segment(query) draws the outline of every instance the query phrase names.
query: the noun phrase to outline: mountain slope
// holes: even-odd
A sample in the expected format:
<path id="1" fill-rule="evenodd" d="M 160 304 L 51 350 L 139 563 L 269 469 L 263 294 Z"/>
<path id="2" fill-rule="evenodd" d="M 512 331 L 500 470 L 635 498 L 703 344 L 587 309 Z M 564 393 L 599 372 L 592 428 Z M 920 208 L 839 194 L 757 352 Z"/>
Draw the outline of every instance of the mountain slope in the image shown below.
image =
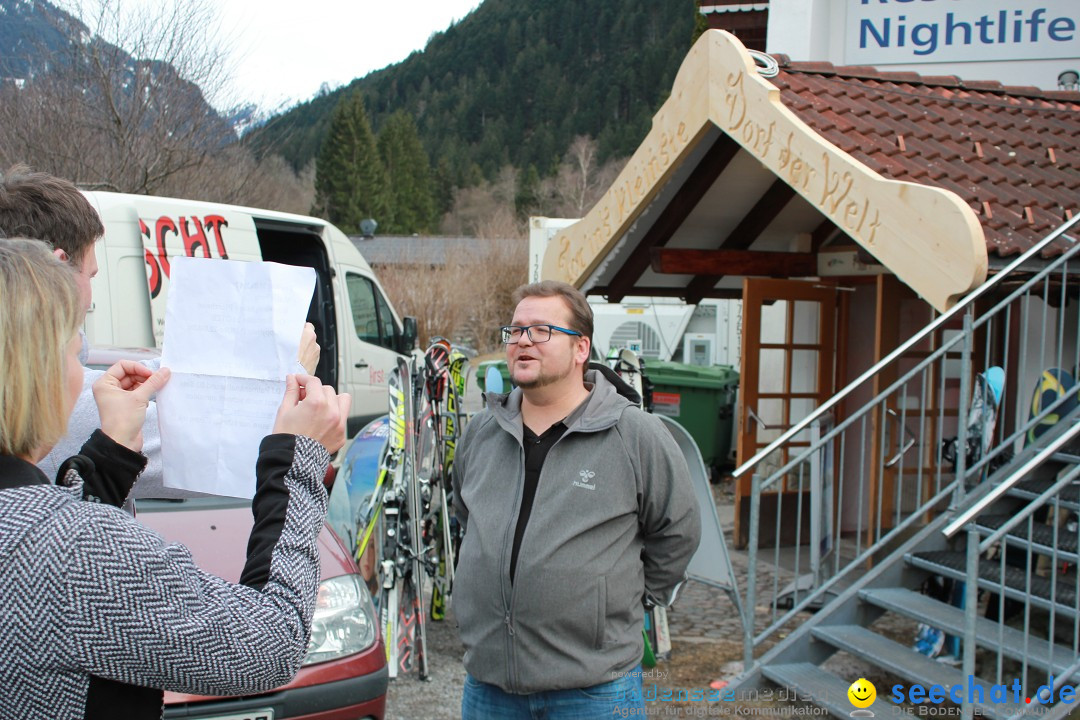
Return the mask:
<path id="1" fill-rule="evenodd" d="M 444 32 L 433 35 L 424 51 L 275 117 L 249 138 L 260 150 L 279 153 L 297 168 L 303 167 L 316 156 L 334 106 L 346 93 L 362 92 L 375 131 L 395 111 L 403 109 L 414 116 L 427 153 L 445 180 L 454 185 L 470 184 L 484 177 L 491 178 L 507 163 L 523 170 L 533 164 L 543 175 L 553 170 L 575 135 L 591 135 L 599 141 L 599 159 L 629 155 L 648 131 L 650 120 L 670 89 L 674 75 L 690 44 L 696 12 L 694 0 L 551 0 L 533 3 L 487 0 L 474 12 Z"/>
<path id="2" fill-rule="evenodd" d="M 187 117 L 199 119 L 179 123 L 180 127 L 197 125 L 203 142 L 211 142 L 219 146 L 234 141 L 236 137 L 233 127 L 205 99 L 202 88 L 182 77 L 175 67 L 159 58 L 137 58 L 97 36 L 81 21 L 47 0 L 0 0 L 0 83 L 21 87 L 50 75 L 55 81 L 77 86 L 90 103 L 105 104 L 104 96 L 113 95 L 113 102 L 126 108 L 146 103 L 150 114 L 176 112 L 179 106 Z M 168 98 L 175 107 L 153 107 L 153 98 L 146 98 L 163 87 L 169 88 Z M 141 32 L 142 28 L 130 28 L 131 32 Z"/>

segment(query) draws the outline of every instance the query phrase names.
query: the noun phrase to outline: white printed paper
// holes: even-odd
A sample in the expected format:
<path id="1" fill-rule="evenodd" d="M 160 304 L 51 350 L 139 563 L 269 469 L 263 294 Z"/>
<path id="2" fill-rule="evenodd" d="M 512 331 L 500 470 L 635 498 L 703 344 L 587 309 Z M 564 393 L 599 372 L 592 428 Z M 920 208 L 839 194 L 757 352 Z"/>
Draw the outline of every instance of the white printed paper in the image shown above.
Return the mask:
<path id="1" fill-rule="evenodd" d="M 255 465 L 261 440 L 270 432 L 284 392 L 286 374 L 295 372 L 300 339 L 316 279 L 314 269 L 261 262 L 180 257 L 172 258 L 161 366 L 171 368 L 171 380 L 157 396 L 165 487 L 251 499 L 255 490 Z"/>

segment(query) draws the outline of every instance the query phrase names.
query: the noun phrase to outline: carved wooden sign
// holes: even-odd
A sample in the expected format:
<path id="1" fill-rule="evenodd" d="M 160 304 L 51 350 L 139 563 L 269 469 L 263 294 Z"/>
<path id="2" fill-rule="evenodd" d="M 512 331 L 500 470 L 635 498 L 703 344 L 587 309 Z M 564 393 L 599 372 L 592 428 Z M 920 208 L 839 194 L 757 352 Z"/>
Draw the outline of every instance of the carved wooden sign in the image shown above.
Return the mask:
<path id="1" fill-rule="evenodd" d="M 779 90 L 759 75 L 751 56 L 732 34 L 712 29 L 703 34 L 683 62 L 668 100 L 654 117 L 651 131 L 608 191 L 584 219 L 556 234 L 544 255 L 543 278 L 563 280 L 580 287 L 601 264 L 664 185 L 672 173 L 714 125 L 723 131 L 836 224 L 941 312 L 985 280 L 988 264 L 984 233 L 973 211 L 956 194 L 936 187 L 886 179 L 823 138 L 782 103 Z"/>

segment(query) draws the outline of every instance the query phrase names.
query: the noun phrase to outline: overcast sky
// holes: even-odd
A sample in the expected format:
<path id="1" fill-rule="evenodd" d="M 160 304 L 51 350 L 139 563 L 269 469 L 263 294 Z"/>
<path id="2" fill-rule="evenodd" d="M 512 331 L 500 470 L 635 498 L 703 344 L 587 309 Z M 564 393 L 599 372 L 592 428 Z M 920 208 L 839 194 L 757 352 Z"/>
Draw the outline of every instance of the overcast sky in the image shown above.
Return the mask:
<path id="1" fill-rule="evenodd" d="M 234 106 L 251 101 L 268 110 L 310 99 L 325 81 L 332 89 L 387 65 L 401 61 L 413 51 L 423 48 L 431 34 L 445 29 L 477 7 L 482 0 L 260 0 L 210 0 L 220 17 L 220 31 L 233 39 L 227 46 L 234 49 L 235 89 L 218 106 Z M 102 0 L 60 0 L 67 7 L 94 8 Z M 198 42 L 207 28 L 186 28 L 181 31 L 189 42 Z M 120 0 L 125 6 L 160 5 L 162 0 Z"/>

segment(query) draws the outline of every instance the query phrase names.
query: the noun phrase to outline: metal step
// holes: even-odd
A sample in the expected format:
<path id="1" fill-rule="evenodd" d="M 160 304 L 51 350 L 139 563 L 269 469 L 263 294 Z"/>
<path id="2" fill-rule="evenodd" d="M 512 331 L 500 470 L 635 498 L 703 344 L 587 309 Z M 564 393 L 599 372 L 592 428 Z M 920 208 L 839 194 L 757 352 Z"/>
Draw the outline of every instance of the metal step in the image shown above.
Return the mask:
<path id="1" fill-rule="evenodd" d="M 824 708 L 834 717 L 851 720 L 854 707 L 848 699 L 847 693 L 850 686 L 857 678 L 844 679 L 811 663 L 790 663 L 763 667 L 762 672 L 767 679 L 780 686 L 794 690 L 800 699 L 809 697 L 815 705 Z M 877 699 L 867 710 L 872 711 L 877 718 L 914 717 L 910 712 L 888 700 L 888 694 L 879 689 Z"/>
<path id="2" fill-rule="evenodd" d="M 1034 500 L 1047 490 L 1057 481 L 1057 477 L 1042 477 L 1021 481 L 1007 491 L 1009 495 L 1027 500 Z M 1080 512 L 1080 483 L 1074 482 L 1063 488 L 1059 494 L 1061 508 Z"/>
<path id="3" fill-rule="evenodd" d="M 1055 540 L 1053 527 L 1044 523 L 1032 522 L 1030 528 L 1031 545 L 1034 553 L 1050 556 L 1055 554 L 1054 550 Z M 1078 534 L 1059 526 L 1056 540 L 1058 561 L 1076 564 L 1080 559 L 1077 554 Z M 988 535 L 1002 527 L 1014 518 L 1007 515 L 979 515 L 976 519 L 976 525 Z M 1022 522 L 1008 532 L 1009 544 L 1014 547 L 1027 547 L 1029 527 L 1028 522 Z"/>
<path id="4" fill-rule="evenodd" d="M 1048 610 L 1055 606 L 1051 599 L 1051 582 L 1044 578 L 1029 574 L 1025 569 L 1004 565 L 1004 595 L 1022 602 L 1028 601 L 1034 606 Z M 947 577 L 962 581 L 966 579 L 966 559 L 964 553 L 945 551 L 934 551 L 906 555 L 905 560 L 911 565 Z M 1074 618 L 1077 613 L 1075 576 L 1064 577 L 1059 574 L 1056 589 L 1056 611 Z M 1000 560 L 979 559 L 979 588 L 994 591 L 1002 591 Z"/>
<path id="5" fill-rule="evenodd" d="M 910 684 L 904 688 L 905 695 L 911 684 L 919 683 L 928 691 L 934 685 L 939 685 L 947 689 L 955 685 L 962 687 L 965 694 L 968 690 L 967 680 L 961 670 L 930 659 L 908 648 L 860 626 L 851 625 L 847 626 L 824 626 L 813 628 L 814 637 L 850 654 L 871 662 L 888 672 L 904 678 Z M 992 685 L 977 678 L 972 678 L 972 684 L 981 687 L 983 702 L 974 703 L 975 708 L 985 716 L 1003 720 L 1023 711 L 1029 706 L 1022 704 L 997 704 L 990 702 Z M 889 698 L 891 689 L 884 688 L 877 691 Z"/>
<path id="6" fill-rule="evenodd" d="M 1024 662 L 1025 643 L 1028 663 L 1043 670 L 1048 670 L 1059 678 L 1076 659 L 1071 649 L 1053 644 L 1046 640 L 1028 635 L 1017 629 L 981 617 L 976 620 L 976 639 L 979 646 L 996 651 L 1000 649 L 1004 656 Z M 926 595 L 902 588 L 881 588 L 862 590 L 859 595 L 864 601 L 885 609 L 920 621 L 956 636 L 963 637 L 965 630 L 965 613 L 962 609 L 940 602 Z M 1073 677 L 1080 676 L 1078 671 Z"/>

